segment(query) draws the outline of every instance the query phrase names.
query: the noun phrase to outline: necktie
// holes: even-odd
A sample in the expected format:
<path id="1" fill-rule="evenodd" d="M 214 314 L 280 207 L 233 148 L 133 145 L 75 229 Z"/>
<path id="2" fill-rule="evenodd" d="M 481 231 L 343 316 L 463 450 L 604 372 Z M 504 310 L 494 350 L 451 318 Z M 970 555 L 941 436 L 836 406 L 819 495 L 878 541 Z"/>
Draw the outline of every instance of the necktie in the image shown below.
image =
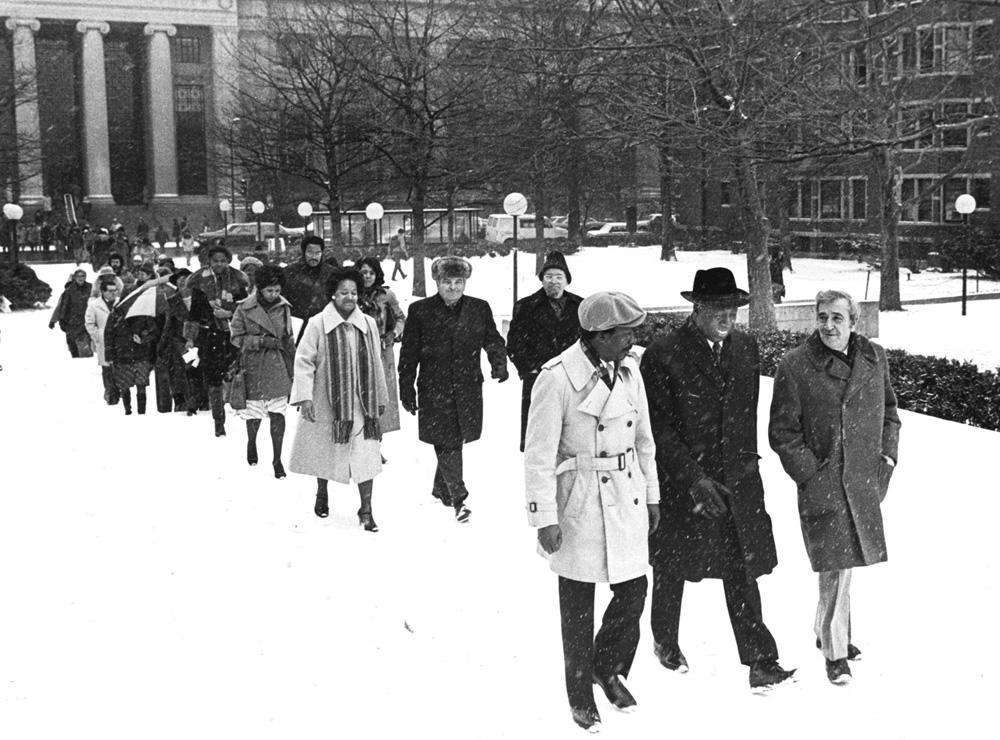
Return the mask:
<path id="1" fill-rule="evenodd" d="M 721 354 L 722 346 L 720 342 L 714 342 L 712 345 L 712 349 L 714 360 L 716 366 L 721 366 Z"/>

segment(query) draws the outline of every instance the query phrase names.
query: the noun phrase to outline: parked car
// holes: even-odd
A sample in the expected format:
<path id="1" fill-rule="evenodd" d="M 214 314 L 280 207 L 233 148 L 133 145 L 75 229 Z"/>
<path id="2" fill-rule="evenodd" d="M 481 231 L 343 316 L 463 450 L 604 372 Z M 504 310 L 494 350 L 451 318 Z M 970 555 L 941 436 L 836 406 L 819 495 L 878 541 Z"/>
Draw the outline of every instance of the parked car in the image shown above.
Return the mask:
<path id="1" fill-rule="evenodd" d="M 232 250 L 250 250 L 258 243 L 258 226 L 256 221 L 231 223 L 224 229 L 220 229 L 199 233 L 199 240 L 204 244 L 216 238 L 224 238 L 227 246 Z M 279 240 L 276 246 L 280 250 L 296 244 L 304 237 L 304 227 L 288 227 L 273 222 L 261 221 L 260 226 L 261 240 L 266 241 L 277 238 Z"/>
<path id="2" fill-rule="evenodd" d="M 628 235 L 627 224 L 624 222 L 608 222 L 597 228 L 586 231 L 588 237 L 597 237 L 621 233 L 619 234 Z"/>
<path id="3" fill-rule="evenodd" d="M 513 238 L 513 217 L 506 214 L 491 214 L 488 219 L 485 237 L 487 242 L 502 244 Z M 524 214 L 518 218 L 518 237 L 528 239 L 535 237 L 536 218 L 534 214 Z M 544 238 L 566 238 L 569 232 L 564 228 L 553 226 L 552 221 L 546 217 L 544 225 Z"/>

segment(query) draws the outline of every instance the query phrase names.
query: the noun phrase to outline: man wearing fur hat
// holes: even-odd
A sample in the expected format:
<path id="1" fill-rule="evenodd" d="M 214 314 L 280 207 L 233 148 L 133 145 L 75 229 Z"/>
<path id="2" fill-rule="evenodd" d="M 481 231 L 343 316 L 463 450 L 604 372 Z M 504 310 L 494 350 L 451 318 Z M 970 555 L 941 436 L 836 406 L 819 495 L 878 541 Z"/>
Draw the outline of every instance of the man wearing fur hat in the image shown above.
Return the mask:
<path id="1" fill-rule="evenodd" d="M 733 273 L 724 267 L 697 271 L 693 289 L 680 294 L 695 305 L 687 323 L 651 344 L 642 357 L 641 370 L 649 393 L 651 422 L 656 445 L 664 523 L 650 539 L 650 561 L 653 567 L 651 618 L 655 652 L 664 668 L 685 673 L 689 666 L 679 646 L 678 637 L 684 582 L 713 578 L 721 579 L 741 663 L 748 666 L 750 687 L 757 690 L 787 680 L 794 673 L 779 666 L 776 642 L 764 623 L 757 577 L 771 572 L 777 563 L 770 519 L 766 511 L 757 455 L 757 412 L 759 388 L 759 352 L 755 338 L 734 328 L 738 307 L 749 302 L 749 294 L 737 287 Z"/>
<path id="2" fill-rule="evenodd" d="M 431 494 L 445 505 L 453 508 L 458 522 L 467 522 L 471 511 L 465 504 L 468 494 L 463 478 L 462 445 L 480 439 L 483 419 L 481 353 L 485 349 L 492 369 L 491 377 L 503 383 L 508 377 L 504 340 L 496 328 L 491 309 L 487 301 L 464 295 L 466 281 L 471 275 L 471 264 L 461 257 L 445 256 L 432 263 L 432 277 L 437 283 L 437 295 L 412 303 L 403 332 L 398 369 L 401 405 L 409 413 L 418 415 L 419 440 L 434 446 L 438 462 Z"/>
<path id="3" fill-rule="evenodd" d="M 658 527 L 660 491 L 656 479 L 656 453 L 643 380 L 636 355 L 631 352 L 635 328 L 643 324 L 646 314 L 632 298 L 623 293 L 601 292 L 582 300 L 578 310 L 582 337 L 542 367 L 532 392 L 525 446 L 525 483 L 529 523 L 537 529 L 538 543 L 558 577 L 566 685 L 573 721 L 593 732 L 601 721 L 594 699 L 593 684 L 597 682 L 614 708 L 630 712 L 637 703 L 621 679 L 628 676 L 639 640 L 639 621 L 644 607 L 647 588 L 648 535 Z M 613 596 L 594 640 L 594 583 L 609 583 Z"/>
<path id="4" fill-rule="evenodd" d="M 539 291 L 518 301 L 514 305 L 507 342 L 507 351 L 522 380 L 522 392 L 520 448 L 524 452 L 526 426 L 532 388 L 543 364 L 573 344 L 580 337 L 580 324 L 577 311 L 583 298 L 566 290 L 572 278 L 564 256 L 557 250 L 548 255 L 538 274 L 543 286 Z"/>

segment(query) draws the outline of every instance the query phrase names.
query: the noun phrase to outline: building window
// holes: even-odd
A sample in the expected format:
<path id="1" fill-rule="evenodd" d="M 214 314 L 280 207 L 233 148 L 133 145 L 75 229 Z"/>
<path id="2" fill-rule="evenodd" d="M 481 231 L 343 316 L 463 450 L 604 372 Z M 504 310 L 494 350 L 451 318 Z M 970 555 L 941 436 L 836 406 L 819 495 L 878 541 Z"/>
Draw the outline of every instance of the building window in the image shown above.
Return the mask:
<path id="1" fill-rule="evenodd" d="M 968 144 L 968 103 L 943 103 L 941 122 L 943 126 L 941 133 L 942 138 L 941 146 L 947 148 L 966 148 Z"/>
<path id="2" fill-rule="evenodd" d="M 865 220 L 867 217 L 867 179 L 855 178 L 849 181 L 850 189 L 850 218 L 856 220 Z"/>
<path id="3" fill-rule="evenodd" d="M 791 212 L 791 216 L 795 218 L 808 219 L 812 218 L 812 182 L 807 180 L 797 180 L 794 184 L 793 202 Z"/>
<path id="4" fill-rule="evenodd" d="M 978 24 L 973 27 L 972 36 L 972 55 L 974 60 L 978 62 L 989 61 L 993 57 L 992 40 L 992 24 Z"/>
<path id="5" fill-rule="evenodd" d="M 852 51 L 853 71 L 853 78 L 856 84 L 860 86 L 866 85 L 868 76 L 868 57 L 866 47 L 864 43 L 855 45 Z"/>
<path id="6" fill-rule="evenodd" d="M 991 204 L 991 181 L 990 177 L 976 176 L 970 179 L 968 192 L 973 195 L 976 201 L 976 210 L 990 210 Z"/>
<path id="7" fill-rule="evenodd" d="M 200 38 L 191 36 L 176 36 L 172 39 L 173 43 L 173 49 L 174 61 L 186 64 L 202 64 L 202 47 Z"/>
<path id="8" fill-rule="evenodd" d="M 902 207 L 899 220 L 907 222 L 932 222 L 940 219 L 935 219 L 936 207 L 940 202 L 939 190 L 934 187 L 934 178 L 917 178 L 903 178 L 901 197 Z"/>
<path id="9" fill-rule="evenodd" d="M 917 44 L 916 33 L 912 32 L 905 32 L 900 35 L 900 54 L 902 70 L 904 74 L 916 72 L 917 66 Z"/>
<path id="10" fill-rule="evenodd" d="M 839 180 L 820 180 L 820 194 L 819 217 L 822 219 L 838 219 L 842 218 L 842 189 L 843 181 Z"/>
<path id="11" fill-rule="evenodd" d="M 934 71 L 934 52 L 935 48 L 933 28 L 918 28 L 917 33 L 918 67 L 920 73 L 930 73 Z"/>
<path id="12" fill-rule="evenodd" d="M 728 180 L 720 181 L 720 205 L 724 207 L 732 206 L 731 184 Z"/>
<path id="13" fill-rule="evenodd" d="M 904 149 L 924 149 L 933 146 L 934 128 L 935 124 L 933 107 L 924 106 L 920 107 L 914 106 L 901 109 L 901 134 L 904 141 Z"/>
<path id="14" fill-rule="evenodd" d="M 179 194 L 190 195 L 204 194 L 208 193 L 205 99 L 205 90 L 203 85 L 175 85 L 175 117 L 177 148 L 178 182 Z"/>

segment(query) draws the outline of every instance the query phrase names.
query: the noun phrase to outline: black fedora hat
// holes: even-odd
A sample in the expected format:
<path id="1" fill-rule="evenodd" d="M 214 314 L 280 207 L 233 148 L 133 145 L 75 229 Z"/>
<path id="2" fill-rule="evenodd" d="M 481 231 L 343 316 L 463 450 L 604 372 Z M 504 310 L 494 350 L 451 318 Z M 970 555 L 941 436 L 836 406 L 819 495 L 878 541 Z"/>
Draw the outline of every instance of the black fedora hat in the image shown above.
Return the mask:
<path id="1" fill-rule="evenodd" d="M 748 304 L 750 299 L 749 293 L 737 287 L 734 275 L 728 268 L 717 267 L 704 270 L 698 270 L 695 275 L 693 289 L 681 292 L 682 297 L 694 303 L 703 303 L 708 305 L 728 308 L 742 306 Z"/>

